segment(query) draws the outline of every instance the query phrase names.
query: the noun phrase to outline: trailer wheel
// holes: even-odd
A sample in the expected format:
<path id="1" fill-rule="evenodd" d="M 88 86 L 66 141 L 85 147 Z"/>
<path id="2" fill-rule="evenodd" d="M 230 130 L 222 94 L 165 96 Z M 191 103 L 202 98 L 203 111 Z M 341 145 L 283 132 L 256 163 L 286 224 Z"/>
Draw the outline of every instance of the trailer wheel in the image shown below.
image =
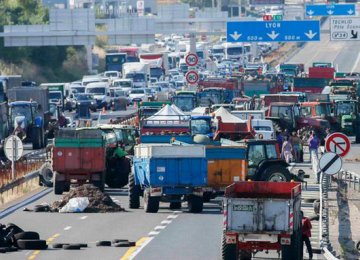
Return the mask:
<path id="1" fill-rule="evenodd" d="M 135 180 L 134 175 L 135 174 L 131 173 L 129 175 L 129 208 L 134 209 L 136 209 L 140 207 L 140 198 L 141 188 L 140 186 L 135 184 Z"/>
<path id="2" fill-rule="evenodd" d="M 191 195 L 190 195 L 188 199 L 188 207 L 190 212 L 193 213 L 201 213 L 203 210 L 203 198 L 199 196 Z"/>
<path id="3" fill-rule="evenodd" d="M 55 172 L 55 177 L 54 188 L 54 192 L 56 195 L 60 195 L 64 192 L 65 182 L 66 181 L 61 180 L 60 182 L 59 177 L 59 173 Z"/>
<path id="4" fill-rule="evenodd" d="M 104 175 L 106 174 L 102 173 L 99 173 L 99 176 L 100 180 L 94 181 L 92 182 L 94 186 L 98 187 L 100 190 L 101 191 L 103 192 L 105 188 L 105 184 Z"/>
<path id="5" fill-rule="evenodd" d="M 115 170 L 110 172 L 106 174 L 106 184 L 111 188 L 121 188 L 128 184 L 129 180 L 129 175 L 131 171 L 131 164 L 129 160 L 125 157 L 122 158 L 116 161 L 115 165 L 112 166 L 115 167 Z"/>
<path id="6" fill-rule="evenodd" d="M 32 142 L 32 147 L 34 150 L 42 148 L 42 141 L 41 132 L 41 128 L 37 127 L 33 127 L 32 130 L 31 136 Z"/>
<path id="7" fill-rule="evenodd" d="M 291 179 L 290 173 L 289 172 L 285 167 L 276 165 L 272 165 L 274 166 L 271 166 L 264 171 L 261 177 L 262 182 L 263 181 L 276 182 L 289 182 Z"/>
<path id="8" fill-rule="evenodd" d="M 239 254 L 239 260 L 250 260 L 252 259 L 252 255 L 251 251 L 245 250 L 239 250 L 238 256 Z"/>
<path id="9" fill-rule="evenodd" d="M 159 209 L 160 197 L 152 197 L 150 196 L 150 192 L 149 190 L 145 190 L 144 193 L 144 208 L 145 212 L 150 213 L 157 213 Z"/>
<path id="10" fill-rule="evenodd" d="M 209 203 L 212 198 L 212 192 L 207 192 L 209 191 L 203 193 L 203 202 L 207 203 L 208 201 Z"/>
<path id="11" fill-rule="evenodd" d="M 222 239 L 222 249 L 221 247 L 222 259 L 225 260 L 238 260 L 238 256 L 239 254 L 238 249 L 236 244 L 227 244 L 226 241 L 225 232 L 223 232 Z"/>

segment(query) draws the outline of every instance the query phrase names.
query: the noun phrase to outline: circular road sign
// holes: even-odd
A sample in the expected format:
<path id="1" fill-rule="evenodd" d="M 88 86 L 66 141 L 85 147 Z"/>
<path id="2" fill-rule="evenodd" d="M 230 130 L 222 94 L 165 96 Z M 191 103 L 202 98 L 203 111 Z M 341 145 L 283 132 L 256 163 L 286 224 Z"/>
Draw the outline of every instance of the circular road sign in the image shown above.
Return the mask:
<path id="1" fill-rule="evenodd" d="M 21 140 L 18 136 L 12 135 L 5 140 L 4 147 L 4 152 L 7 158 L 11 161 L 16 161 L 20 159 L 23 153 L 23 144 Z"/>
<path id="2" fill-rule="evenodd" d="M 190 53 L 187 56 L 186 54 L 185 60 L 186 64 L 191 67 L 193 67 L 197 65 L 198 63 L 198 56 L 196 54 Z"/>
<path id="3" fill-rule="evenodd" d="M 348 137 L 344 134 L 336 132 L 332 134 L 326 139 L 325 148 L 327 152 L 332 152 L 337 154 L 342 157 L 343 157 L 348 154 L 349 150 L 350 152 L 351 143 Z"/>
<path id="4" fill-rule="evenodd" d="M 199 78 L 198 73 L 195 71 L 190 71 L 186 73 L 186 81 L 190 84 L 196 84 L 198 82 Z"/>
<path id="5" fill-rule="evenodd" d="M 330 152 L 323 154 L 323 155 L 320 159 L 319 163 L 319 167 L 323 173 L 331 175 L 338 173 L 341 170 L 342 166 L 342 159 L 338 154 L 331 152 Z"/>

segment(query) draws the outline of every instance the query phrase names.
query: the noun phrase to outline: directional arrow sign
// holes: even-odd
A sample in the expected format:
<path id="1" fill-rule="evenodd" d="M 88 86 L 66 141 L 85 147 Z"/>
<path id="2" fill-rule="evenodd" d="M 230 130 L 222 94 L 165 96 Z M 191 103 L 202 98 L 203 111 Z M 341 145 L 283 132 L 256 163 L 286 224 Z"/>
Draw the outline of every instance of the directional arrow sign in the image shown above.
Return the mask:
<path id="1" fill-rule="evenodd" d="M 320 41 L 320 26 L 319 21 L 313 20 L 303 20 L 301 21 L 249 21 L 227 22 L 227 42 L 290 42 L 313 41 Z"/>
<path id="2" fill-rule="evenodd" d="M 305 12 L 307 16 L 329 16 L 329 15 L 333 16 L 337 16 L 342 15 L 340 16 L 349 15 L 355 15 L 355 4 L 319 4 L 315 5 L 306 5 L 306 9 Z"/>
<path id="3" fill-rule="evenodd" d="M 360 39 L 360 18 L 358 17 L 335 17 L 337 18 L 332 17 L 330 23 L 330 40 L 333 41 L 359 41 Z"/>

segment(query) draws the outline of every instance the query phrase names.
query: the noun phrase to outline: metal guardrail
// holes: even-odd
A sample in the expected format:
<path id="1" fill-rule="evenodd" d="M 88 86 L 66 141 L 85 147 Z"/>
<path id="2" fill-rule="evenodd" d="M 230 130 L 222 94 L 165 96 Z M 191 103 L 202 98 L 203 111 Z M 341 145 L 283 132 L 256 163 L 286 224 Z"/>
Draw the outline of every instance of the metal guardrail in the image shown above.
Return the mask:
<path id="1" fill-rule="evenodd" d="M 338 174 L 338 180 L 340 180 L 344 182 L 348 183 L 348 188 L 352 188 L 351 187 L 356 191 L 359 191 L 360 193 L 360 175 L 359 175 L 355 173 L 343 170 L 341 170 Z"/>
<path id="2" fill-rule="evenodd" d="M 39 177 L 39 174 L 40 170 L 36 170 L 27 174 L 20 178 L 16 179 L 16 180 L 5 185 L 1 187 L 0 188 L 0 194 L 1 194 L 18 186 L 28 181 L 37 177 Z"/>
<path id="3" fill-rule="evenodd" d="M 331 178 L 329 175 L 321 173 L 321 178 L 320 176 L 321 181 L 320 186 L 320 205 L 319 224 L 319 228 L 320 228 L 319 232 L 320 248 L 322 249 L 324 257 L 329 260 L 338 260 L 338 258 L 334 255 L 335 253 L 332 248 L 329 236 L 329 218 L 328 195 L 328 190 L 330 186 L 331 188 Z"/>

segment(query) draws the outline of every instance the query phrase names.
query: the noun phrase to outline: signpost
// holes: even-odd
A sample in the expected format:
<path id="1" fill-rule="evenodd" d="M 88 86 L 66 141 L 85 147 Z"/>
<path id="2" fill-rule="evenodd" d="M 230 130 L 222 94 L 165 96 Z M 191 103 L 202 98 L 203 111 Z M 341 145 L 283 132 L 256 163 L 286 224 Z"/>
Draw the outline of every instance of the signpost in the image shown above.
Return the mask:
<path id="1" fill-rule="evenodd" d="M 196 71 L 190 70 L 192 71 L 188 71 L 186 74 L 186 81 L 190 84 L 196 84 L 198 82 L 199 78 L 198 73 Z"/>
<path id="2" fill-rule="evenodd" d="M 351 143 L 349 139 L 345 134 L 339 133 L 338 132 L 330 135 L 326 140 L 325 144 L 325 148 L 327 152 L 331 152 L 336 154 L 342 157 L 346 156 L 349 152 L 350 151 Z"/>
<path id="3" fill-rule="evenodd" d="M 336 153 L 328 152 L 329 153 L 325 153 L 320 159 L 319 163 L 319 167 L 322 172 L 326 174 L 331 175 L 338 173 L 341 170 L 342 166 L 342 161 L 341 157 L 337 154 Z"/>
<path id="4" fill-rule="evenodd" d="M 4 147 L 4 152 L 6 156 L 12 163 L 12 179 L 15 179 L 15 161 L 19 160 L 21 157 L 23 153 L 24 148 L 21 140 L 18 136 L 12 135 L 5 140 Z"/>
<path id="5" fill-rule="evenodd" d="M 227 22 L 227 42 L 297 42 L 320 41 L 320 22 L 313 20 L 304 20 L 302 21 L 247 21 Z"/>
<path id="6" fill-rule="evenodd" d="M 330 23 L 330 40 L 333 41 L 359 41 L 360 39 L 358 34 L 360 30 L 360 17 L 339 17 L 335 18 L 331 18 Z"/>
<path id="7" fill-rule="evenodd" d="M 138 0 L 136 6 L 137 6 L 137 10 L 138 16 L 144 16 L 144 1 L 142 0 Z"/>
<path id="8" fill-rule="evenodd" d="M 195 67 L 198 63 L 198 57 L 197 55 L 193 53 L 190 53 L 186 55 L 185 60 L 186 64 L 191 67 Z"/>
<path id="9" fill-rule="evenodd" d="M 306 5 L 306 9 L 305 12 L 306 16 L 340 16 L 355 15 L 356 11 L 356 9 L 355 4 L 318 4 L 314 5 Z"/>

